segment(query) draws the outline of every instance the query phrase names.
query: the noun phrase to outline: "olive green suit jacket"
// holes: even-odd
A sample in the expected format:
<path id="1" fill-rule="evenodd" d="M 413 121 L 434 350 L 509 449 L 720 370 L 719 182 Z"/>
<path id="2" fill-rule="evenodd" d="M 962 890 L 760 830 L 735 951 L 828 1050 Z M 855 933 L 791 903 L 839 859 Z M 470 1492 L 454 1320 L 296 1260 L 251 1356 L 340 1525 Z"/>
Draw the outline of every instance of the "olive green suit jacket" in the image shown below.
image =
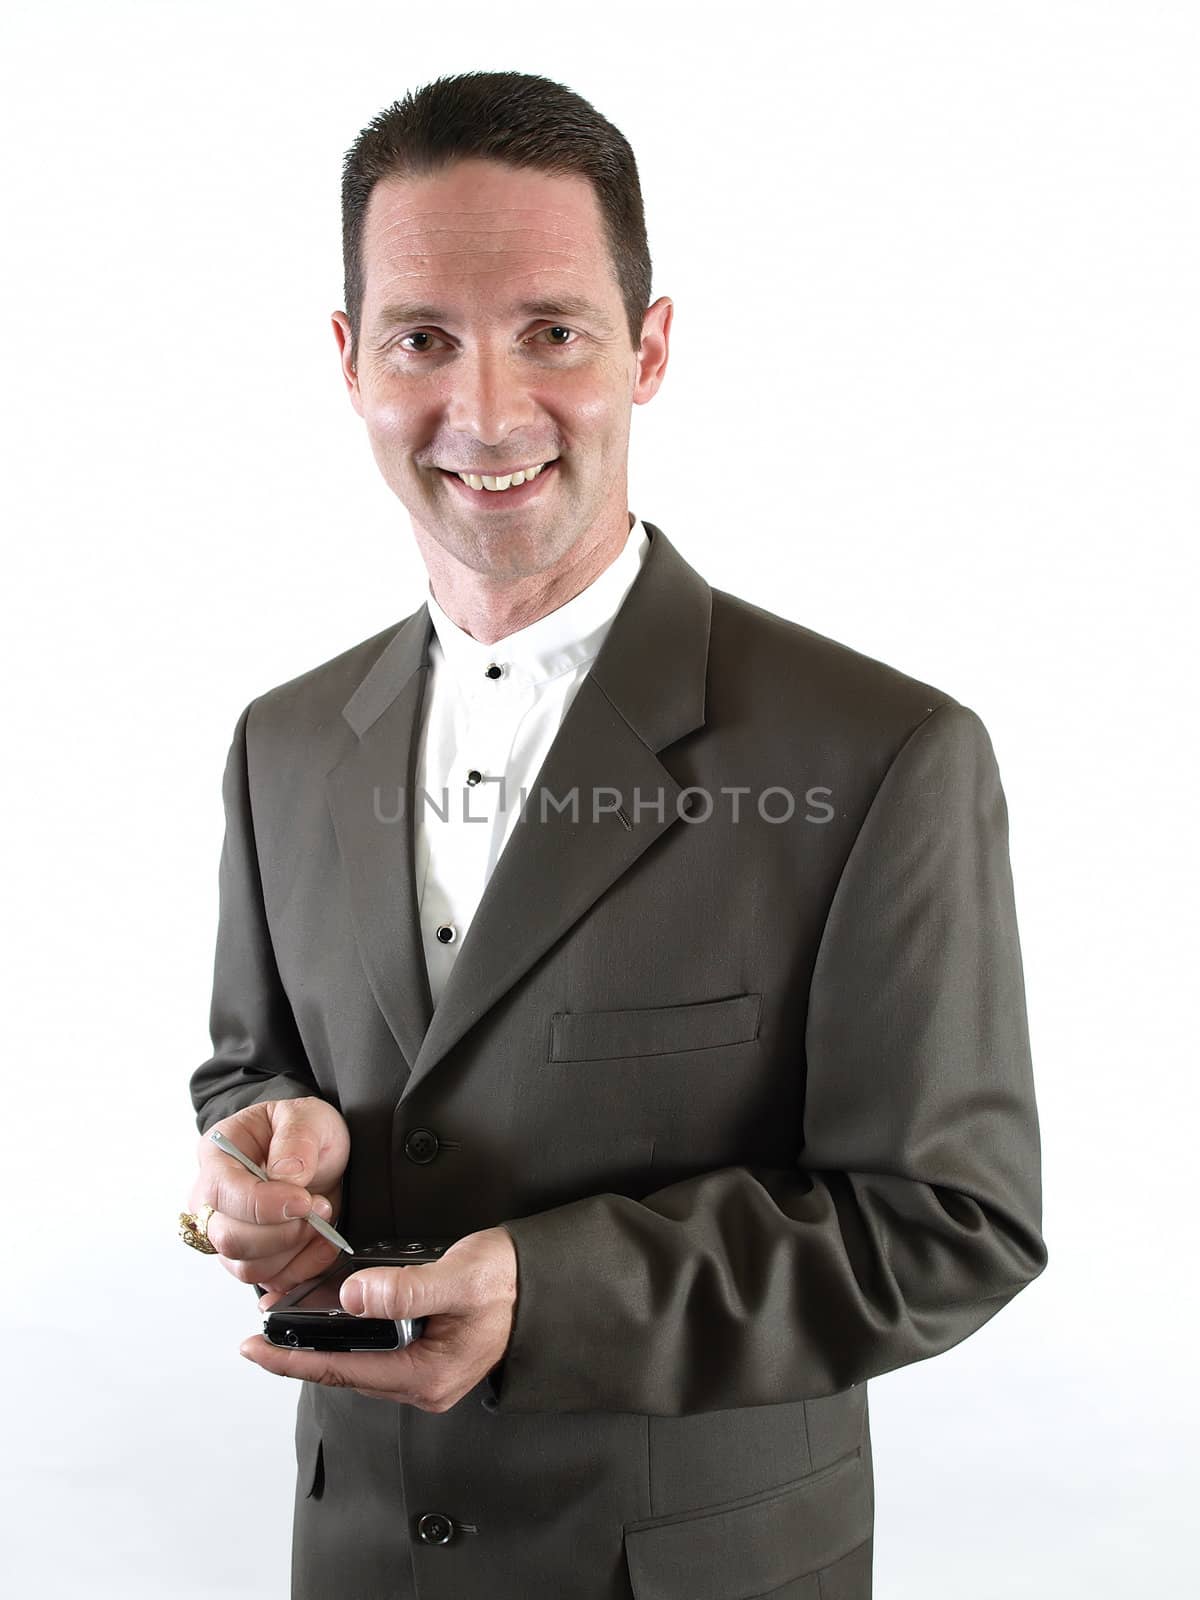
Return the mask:
<path id="1" fill-rule="evenodd" d="M 747 1600 L 866 1600 L 871 1593 L 874 1501 L 866 1380 L 948 1349 L 982 1326 L 1042 1270 L 1040 1148 L 1003 792 L 989 735 L 977 714 L 944 692 L 706 583 L 655 525 L 644 563 L 567 714 L 487 887 L 436 1010 L 425 971 L 413 869 L 414 768 L 431 628 L 428 608 L 249 703 L 238 720 L 227 762 L 210 1056 L 190 1079 L 200 1130 L 253 1101 L 318 1094 L 341 1109 L 352 1138 L 339 1226 L 354 1243 L 508 1227 L 518 1253 L 518 1297 L 508 1354 L 477 1390 L 440 1415 L 306 1382 L 297 1405 L 293 1600 Z"/>

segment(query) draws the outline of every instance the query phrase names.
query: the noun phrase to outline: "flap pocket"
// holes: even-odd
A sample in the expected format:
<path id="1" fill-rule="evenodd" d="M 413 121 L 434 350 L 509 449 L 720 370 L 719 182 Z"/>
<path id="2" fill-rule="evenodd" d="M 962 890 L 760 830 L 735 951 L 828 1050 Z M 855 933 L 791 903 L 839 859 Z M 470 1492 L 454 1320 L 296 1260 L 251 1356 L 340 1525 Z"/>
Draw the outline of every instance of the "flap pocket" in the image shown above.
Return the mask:
<path id="1" fill-rule="evenodd" d="M 873 1510 L 867 1471 L 860 1448 L 827 1468 L 746 1500 L 663 1519 L 626 1524 L 624 1537 L 629 1573 L 636 1600 L 749 1600 L 830 1566 L 864 1541 L 872 1532 Z"/>
<path id="2" fill-rule="evenodd" d="M 688 1004 L 632 1009 L 555 1013 L 551 1019 L 549 1061 L 568 1061 L 628 1057 L 703 1049 L 751 1040 L 757 1035 L 762 997 L 760 993 L 748 993 L 726 998 Z"/>

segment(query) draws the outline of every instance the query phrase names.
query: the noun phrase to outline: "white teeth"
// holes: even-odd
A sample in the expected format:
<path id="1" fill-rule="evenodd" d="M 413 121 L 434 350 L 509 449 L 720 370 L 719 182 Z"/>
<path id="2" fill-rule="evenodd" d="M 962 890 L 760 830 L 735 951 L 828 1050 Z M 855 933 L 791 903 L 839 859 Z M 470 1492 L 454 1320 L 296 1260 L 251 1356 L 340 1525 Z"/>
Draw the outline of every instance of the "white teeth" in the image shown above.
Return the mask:
<path id="1" fill-rule="evenodd" d="M 457 473 L 461 480 L 474 490 L 484 489 L 495 492 L 502 492 L 511 486 L 518 486 L 526 481 L 533 479 L 547 465 L 543 463 L 529 469 L 525 469 L 504 477 Z"/>

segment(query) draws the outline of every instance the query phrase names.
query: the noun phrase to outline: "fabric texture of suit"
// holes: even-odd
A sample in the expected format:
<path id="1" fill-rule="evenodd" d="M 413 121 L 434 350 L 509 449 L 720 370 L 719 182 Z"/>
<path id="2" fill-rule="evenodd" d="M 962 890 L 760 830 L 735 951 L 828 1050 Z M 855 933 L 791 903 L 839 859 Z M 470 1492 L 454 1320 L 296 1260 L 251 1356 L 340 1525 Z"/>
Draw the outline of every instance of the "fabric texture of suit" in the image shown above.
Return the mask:
<path id="1" fill-rule="evenodd" d="M 191 1093 L 201 1131 L 250 1102 L 316 1093 L 340 1107 L 352 1137 L 339 1226 L 353 1242 L 424 1233 L 450 1238 L 503 1223 L 518 1252 L 518 1298 L 509 1352 L 489 1380 L 441 1415 L 305 1382 L 297 1410 L 293 1600 L 749 1600 L 869 1600 L 874 1502 L 866 1380 L 950 1348 L 979 1328 L 1042 1270 L 1040 1150 L 1003 792 L 989 735 L 977 714 L 942 691 L 708 584 L 649 522 L 650 551 L 543 764 L 537 783 L 579 809 L 539 808 L 537 789 L 495 868 L 441 1000 L 431 1007 L 413 889 L 411 776 L 431 626 L 427 609 L 251 702 L 238 720 L 227 764 L 210 1058 L 192 1074 Z M 411 1156 L 414 1129 L 435 1135 L 436 1159 Z"/>

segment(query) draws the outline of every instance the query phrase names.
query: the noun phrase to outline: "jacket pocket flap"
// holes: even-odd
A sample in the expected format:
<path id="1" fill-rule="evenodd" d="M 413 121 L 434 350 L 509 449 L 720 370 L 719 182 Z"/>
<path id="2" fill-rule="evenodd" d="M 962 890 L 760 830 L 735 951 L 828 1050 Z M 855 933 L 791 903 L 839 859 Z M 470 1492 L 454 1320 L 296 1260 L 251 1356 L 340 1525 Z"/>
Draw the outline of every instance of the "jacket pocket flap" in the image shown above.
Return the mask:
<path id="1" fill-rule="evenodd" d="M 872 1532 L 872 1499 L 860 1448 L 832 1465 L 802 1479 L 744 1501 L 663 1520 L 625 1524 L 625 1548 L 635 1600 L 747 1600 L 832 1565 L 864 1541 Z"/>
<path id="2" fill-rule="evenodd" d="M 757 1035 L 762 994 L 749 993 L 726 998 L 689 1004 L 633 1009 L 556 1013 L 552 1016 L 549 1061 L 560 1061 L 616 1058 L 701 1049 L 751 1040 Z"/>

